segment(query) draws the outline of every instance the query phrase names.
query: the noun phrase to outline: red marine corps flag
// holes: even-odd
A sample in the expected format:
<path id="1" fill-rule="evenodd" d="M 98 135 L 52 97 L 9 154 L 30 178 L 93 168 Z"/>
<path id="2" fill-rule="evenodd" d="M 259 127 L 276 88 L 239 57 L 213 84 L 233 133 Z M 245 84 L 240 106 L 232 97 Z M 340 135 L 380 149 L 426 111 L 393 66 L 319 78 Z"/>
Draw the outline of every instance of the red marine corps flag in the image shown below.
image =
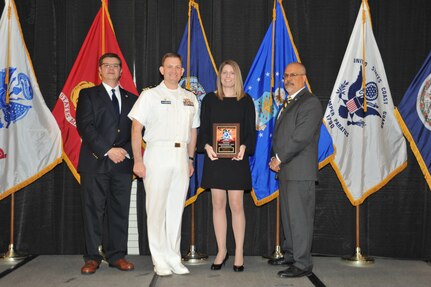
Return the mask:
<path id="1" fill-rule="evenodd" d="M 122 61 L 122 75 L 120 85 L 125 89 L 136 94 L 138 94 L 129 69 L 119 47 L 109 13 L 107 0 L 102 0 L 102 5 L 92 24 L 70 73 L 68 77 L 54 109 L 53 113 L 61 130 L 63 142 L 63 157 L 77 180 L 81 181 L 77 171 L 77 167 L 81 143 L 81 139 L 76 128 L 76 109 L 79 93 L 81 89 L 91 87 L 100 84 L 101 80 L 98 73 L 98 60 L 102 54 L 109 52 L 118 54 Z"/>

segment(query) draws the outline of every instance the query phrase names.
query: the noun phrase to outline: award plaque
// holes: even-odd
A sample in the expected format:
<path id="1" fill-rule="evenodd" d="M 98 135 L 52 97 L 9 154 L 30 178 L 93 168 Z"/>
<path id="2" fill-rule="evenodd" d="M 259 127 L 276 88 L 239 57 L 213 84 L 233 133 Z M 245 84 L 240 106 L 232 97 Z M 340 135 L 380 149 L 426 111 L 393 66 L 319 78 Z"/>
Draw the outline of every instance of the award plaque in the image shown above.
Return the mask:
<path id="1" fill-rule="evenodd" d="M 240 123 L 213 123 L 213 147 L 215 152 L 219 158 L 232 158 L 236 156 L 239 151 L 240 129 Z"/>

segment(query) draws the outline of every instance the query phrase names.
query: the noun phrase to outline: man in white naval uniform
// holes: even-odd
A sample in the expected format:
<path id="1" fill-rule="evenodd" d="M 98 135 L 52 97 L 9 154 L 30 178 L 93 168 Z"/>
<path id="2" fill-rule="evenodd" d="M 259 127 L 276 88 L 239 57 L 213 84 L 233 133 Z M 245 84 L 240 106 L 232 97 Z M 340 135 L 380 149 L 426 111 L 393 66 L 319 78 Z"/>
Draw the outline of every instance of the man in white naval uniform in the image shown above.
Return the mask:
<path id="1" fill-rule="evenodd" d="M 194 94 L 182 88 L 178 84 L 184 72 L 180 55 L 173 53 L 167 53 L 162 59 L 161 67 L 159 69 L 164 79 L 158 86 L 143 91 L 129 114 L 132 121 L 132 148 L 134 156 L 134 165 L 133 170 L 136 175 L 143 178 L 146 192 L 146 204 L 149 245 L 155 272 L 159 277 L 174 274 L 186 274 L 190 272 L 181 262 L 180 246 L 182 215 L 190 178 L 194 171 L 193 162 L 198 128 L 200 124 L 198 102 Z M 145 127 L 144 139 L 146 147 L 143 157 L 142 152 L 142 131 Z"/>

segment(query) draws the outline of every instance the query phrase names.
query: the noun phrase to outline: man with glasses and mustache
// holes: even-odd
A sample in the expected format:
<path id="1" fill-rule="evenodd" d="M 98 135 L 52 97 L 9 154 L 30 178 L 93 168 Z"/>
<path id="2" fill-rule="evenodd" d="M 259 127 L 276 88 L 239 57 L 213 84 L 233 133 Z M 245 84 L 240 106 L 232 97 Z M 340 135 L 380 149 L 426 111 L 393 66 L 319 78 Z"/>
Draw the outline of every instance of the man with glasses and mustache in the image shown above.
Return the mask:
<path id="1" fill-rule="evenodd" d="M 103 258 L 99 253 L 98 248 L 102 243 L 102 234 L 106 234 L 107 238 L 103 239 L 106 258 L 110 266 L 123 271 L 133 270 L 135 266 L 124 258 L 127 252 L 128 230 L 128 218 L 131 192 L 133 163 L 131 143 L 131 126 L 132 122 L 127 116 L 138 97 L 118 86 L 122 71 L 122 63 L 120 57 L 113 53 L 106 53 L 99 58 L 99 74 L 102 80 L 100 85 L 85 89 L 80 91 L 76 113 L 77 128 L 82 140 L 78 168 L 81 178 L 83 218 L 84 222 L 85 244 L 84 265 L 81 269 L 81 274 L 92 274 L 96 272 Z M 107 230 L 103 233 L 104 217 L 107 222 Z"/>
<path id="2" fill-rule="evenodd" d="M 306 70 L 303 64 L 294 62 L 289 64 L 285 69 L 284 76 L 284 87 L 288 94 L 288 98 L 280 112 L 276 121 L 272 142 L 274 155 L 269 164 L 270 168 L 278 173 L 281 217 L 285 238 L 284 246 L 286 250 L 284 258 L 268 260 L 270 265 L 288 265 L 287 269 L 278 272 L 278 277 L 300 277 L 310 275 L 313 265 L 311 254 L 311 248 L 313 236 L 313 232 L 315 205 L 315 183 L 317 179 L 318 165 L 318 141 L 323 113 L 319 99 L 308 91 L 305 87 L 306 77 Z"/>

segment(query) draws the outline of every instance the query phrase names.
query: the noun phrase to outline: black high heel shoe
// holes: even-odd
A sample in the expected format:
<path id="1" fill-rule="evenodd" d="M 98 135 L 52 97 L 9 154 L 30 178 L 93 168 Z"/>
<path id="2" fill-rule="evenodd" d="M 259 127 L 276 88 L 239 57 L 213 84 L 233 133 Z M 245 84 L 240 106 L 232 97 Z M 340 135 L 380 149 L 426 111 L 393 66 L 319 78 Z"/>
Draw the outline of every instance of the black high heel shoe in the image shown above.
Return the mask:
<path id="1" fill-rule="evenodd" d="M 225 264 L 229 257 L 228 253 L 226 253 L 226 255 L 221 264 L 214 264 L 214 262 L 211 266 L 211 270 L 220 270 L 223 265 L 225 265 Z"/>
<path id="2" fill-rule="evenodd" d="M 244 265 L 239 266 L 233 265 L 233 268 L 234 272 L 243 272 L 244 270 Z"/>

